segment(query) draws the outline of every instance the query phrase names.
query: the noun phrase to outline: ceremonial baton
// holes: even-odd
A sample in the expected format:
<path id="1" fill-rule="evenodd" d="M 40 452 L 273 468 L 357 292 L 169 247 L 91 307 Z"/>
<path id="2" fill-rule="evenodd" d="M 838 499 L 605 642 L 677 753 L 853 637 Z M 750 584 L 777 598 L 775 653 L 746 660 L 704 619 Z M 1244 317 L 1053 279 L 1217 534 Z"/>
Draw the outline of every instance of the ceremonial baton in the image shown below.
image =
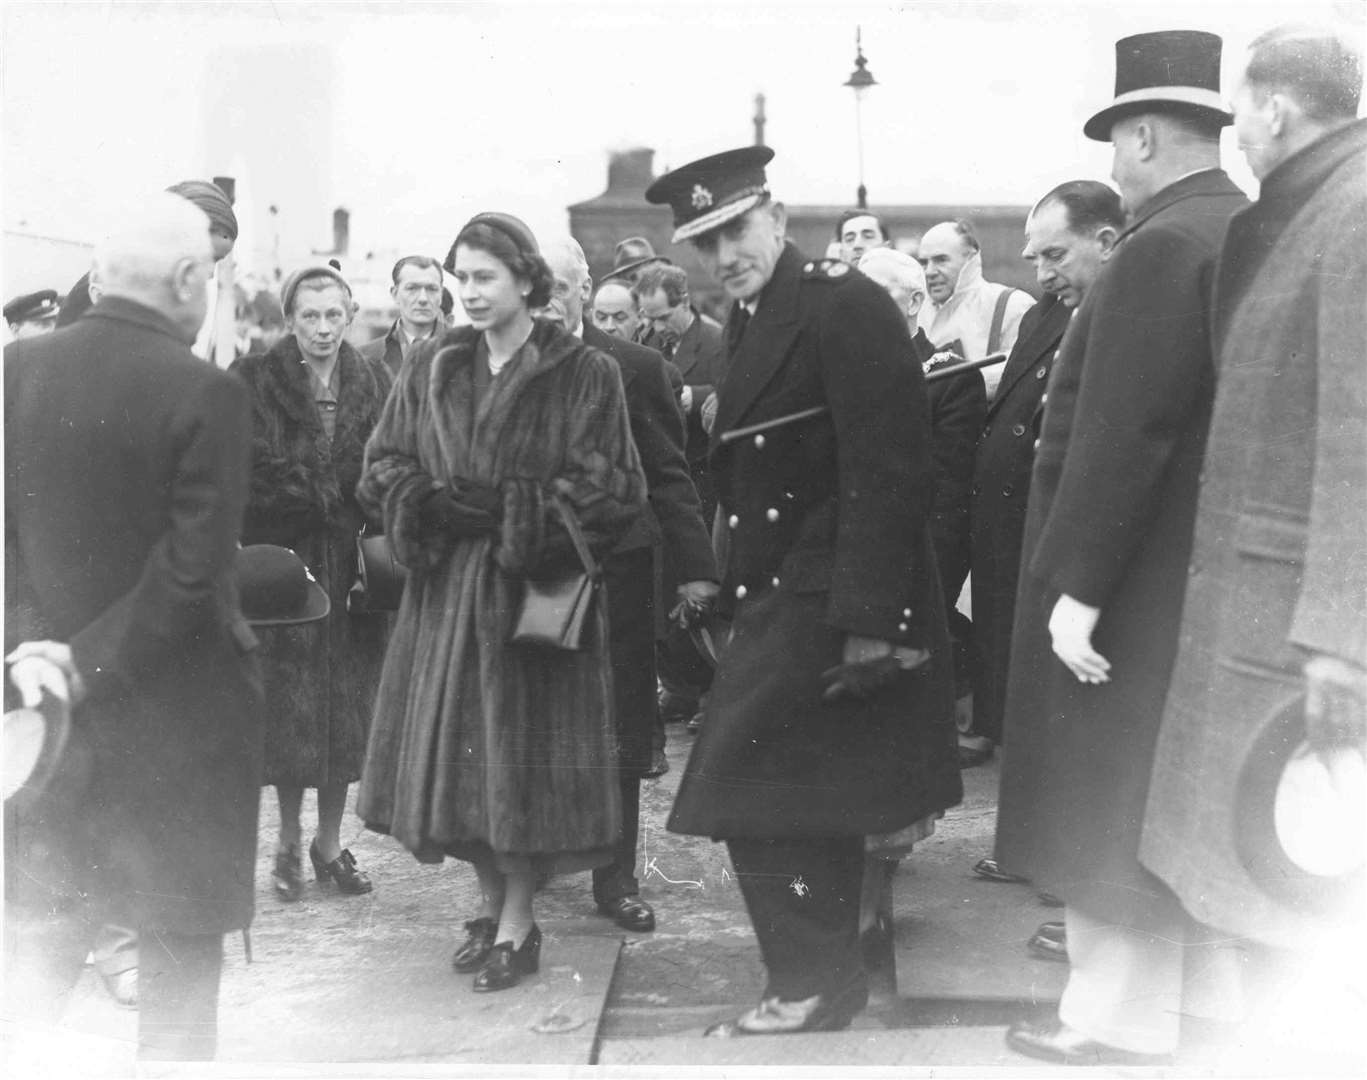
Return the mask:
<path id="1" fill-rule="evenodd" d="M 725 444 L 828 413 L 829 406 L 818 406 L 726 432 L 719 437 L 719 443 Z M 1008 358 L 1006 353 L 998 352 L 976 360 L 936 369 L 925 375 L 925 381 L 930 382 L 1002 363 Z"/>

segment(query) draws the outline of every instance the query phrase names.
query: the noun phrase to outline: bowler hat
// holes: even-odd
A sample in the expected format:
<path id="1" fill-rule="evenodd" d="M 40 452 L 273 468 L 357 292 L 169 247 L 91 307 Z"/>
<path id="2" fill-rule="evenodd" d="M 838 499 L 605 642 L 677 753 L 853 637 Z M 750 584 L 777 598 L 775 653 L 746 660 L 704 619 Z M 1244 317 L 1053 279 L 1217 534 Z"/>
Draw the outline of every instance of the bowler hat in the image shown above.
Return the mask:
<path id="1" fill-rule="evenodd" d="M 1361 746 L 1345 744 L 1314 751 L 1306 741 L 1305 697 L 1299 693 L 1272 710 L 1262 719 L 1240 765 L 1234 806 L 1229 809 L 1236 850 L 1248 874 L 1267 895 L 1292 910 L 1331 916 L 1361 906 L 1367 881 L 1367 850 L 1364 846 L 1364 801 L 1367 797 L 1367 767 Z M 1326 758 L 1347 781 L 1348 790 L 1340 790 L 1332 781 Z"/>
<path id="2" fill-rule="evenodd" d="M 614 264 L 612 270 L 604 276 L 604 281 L 619 277 L 626 277 L 638 270 L 652 263 L 660 263 L 671 264 L 671 259 L 657 255 L 648 239 L 638 236 L 624 238 L 614 248 Z"/>
<path id="3" fill-rule="evenodd" d="M 1115 100 L 1088 120 L 1083 128 L 1084 136 L 1095 141 L 1110 142 L 1113 123 L 1126 116 L 1147 112 L 1174 112 L 1197 114 L 1224 127 L 1233 121 L 1221 98 L 1219 84 L 1222 41 L 1218 35 L 1202 31 L 1173 30 L 1139 34 L 1121 39 L 1116 44 Z"/>
<path id="4" fill-rule="evenodd" d="M 26 808 L 50 789 L 66 752 L 71 732 L 69 704 L 52 694 L 45 692 L 37 708 L 20 708 L 4 713 L 3 720 L 0 762 L 3 766 L 2 784 L 4 801 L 17 808 Z M 63 782 L 57 786 L 66 790 L 67 782 L 78 786 L 84 769 L 69 761 L 62 770 Z"/>
<path id="5" fill-rule="evenodd" d="M 743 215 L 767 197 L 765 166 L 774 156 L 773 150 L 764 146 L 747 146 L 696 160 L 657 179 L 644 194 L 649 203 L 669 205 L 673 212 L 675 229 L 672 239 L 675 243 L 701 235 Z"/>
<path id="6" fill-rule="evenodd" d="M 272 545 L 251 545 L 238 550 L 235 567 L 242 613 L 249 623 L 257 626 L 290 625 L 311 622 L 325 618 L 330 612 L 330 598 L 299 556 L 289 549 Z"/>
<path id="7" fill-rule="evenodd" d="M 59 312 L 58 293 L 50 288 L 17 297 L 4 305 L 3 314 L 5 321 L 12 324 L 30 321 L 39 321 L 57 318 Z"/>

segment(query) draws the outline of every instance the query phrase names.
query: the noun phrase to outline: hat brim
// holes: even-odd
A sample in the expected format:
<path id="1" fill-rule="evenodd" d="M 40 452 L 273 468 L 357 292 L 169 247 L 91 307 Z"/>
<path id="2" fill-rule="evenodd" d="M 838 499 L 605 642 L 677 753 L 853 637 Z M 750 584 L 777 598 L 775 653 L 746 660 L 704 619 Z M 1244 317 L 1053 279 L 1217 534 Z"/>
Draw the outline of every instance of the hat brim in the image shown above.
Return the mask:
<path id="1" fill-rule="evenodd" d="M 256 627 L 295 625 L 318 621 L 327 617 L 331 610 L 331 601 L 325 589 L 315 581 L 310 580 L 308 584 L 307 598 L 304 607 L 299 613 L 287 617 L 281 616 L 266 618 L 248 618 L 249 624 Z"/>
<path id="2" fill-rule="evenodd" d="M 690 240 L 715 229 L 747 213 L 762 201 L 766 196 L 766 192 L 751 192 L 738 199 L 718 206 L 676 228 L 671 239 L 675 243 Z"/>
<path id="3" fill-rule="evenodd" d="M 1167 87 L 1150 87 L 1121 94 L 1110 105 L 1096 113 L 1084 124 L 1083 133 L 1089 139 L 1101 142 L 1110 142 L 1112 128 L 1117 121 L 1127 116 L 1150 112 L 1192 112 L 1200 114 L 1218 122 L 1220 126 L 1227 126 L 1234 121 L 1217 92 L 1196 87 L 1171 86 Z"/>
<path id="4" fill-rule="evenodd" d="M 18 808 L 30 805 L 48 789 L 64 754 L 70 733 L 70 706 L 46 692 L 38 709 L 22 708 L 3 714 L 3 800 Z"/>
<path id="5" fill-rule="evenodd" d="M 656 255 L 641 258 L 614 268 L 603 277 L 604 281 L 628 274 L 641 267 L 657 262 L 672 265 L 672 260 L 663 256 Z"/>

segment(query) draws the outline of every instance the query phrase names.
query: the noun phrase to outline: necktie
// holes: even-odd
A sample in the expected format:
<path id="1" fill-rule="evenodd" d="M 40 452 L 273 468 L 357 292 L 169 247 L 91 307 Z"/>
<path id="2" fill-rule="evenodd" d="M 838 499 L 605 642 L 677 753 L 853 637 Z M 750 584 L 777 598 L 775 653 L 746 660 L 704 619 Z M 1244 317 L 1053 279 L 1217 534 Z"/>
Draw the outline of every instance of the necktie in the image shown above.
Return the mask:
<path id="1" fill-rule="evenodd" d="M 726 341 L 728 356 L 736 351 L 751 318 L 750 312 L 744 307 L 738 304 L 734 309 L 726 329 Z"/>

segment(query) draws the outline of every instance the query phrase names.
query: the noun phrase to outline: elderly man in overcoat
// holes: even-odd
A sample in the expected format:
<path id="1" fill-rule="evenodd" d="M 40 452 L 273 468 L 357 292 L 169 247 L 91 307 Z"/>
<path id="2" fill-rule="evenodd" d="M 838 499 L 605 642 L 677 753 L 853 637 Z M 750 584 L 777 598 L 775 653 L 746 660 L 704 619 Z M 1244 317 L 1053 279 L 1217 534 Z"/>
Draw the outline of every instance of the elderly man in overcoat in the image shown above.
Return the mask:
<path id="1" fill-rule="evenodd" d="M 696 161 L 656 181 L 646 198 L 672 206 L 676 241 L 689 239 L 735 303 L 728 324 L 729 362 L 712 437 L 712 464 L 731 541 L 721 597 L 734 608 L 734 625 L 668 825 L 675 832 L 725 839 L 769 975 L 760 1005 L 708 1031 L 718 1036 L 842 1029 L 865 1004 L 868 992 L 857 935 L 865 836 L 895 831 L 956 802 L 962 793 L 953 756 L 952 674 L 941 592 L 929 532 L 931 459 L 927 399 L 904 319 L 886 292 L 840 261 L 807 262 L 785 239 L 786 211 L 769 197 L 763 170 L 773 151 L 752 146 Z"/>
<path id="2" fill-rule="evenodd" d="M 1217 1004 L 1198 1001 L 1196 985 L 1183 986 L 1183 976 L 1227 971 L 1232 958 L 1193 947 L 1203 936 L 1168 889 L 1138 863 L 1139 837 L 1158 727 L 1175 656 L 1201 462 L 1214 387 L 1208 319 L 1215 262 L 1230 217 L 1248 201 L 1219 168 L 1219 132 L 1229 121 L 1218 90 L 1220 38 L 1201 32 L 1169 31 L 1133 36 L 1117 43 L 1116 101 L 1087 122 L 1083 133 L 1114 145 L 1113 175 L 1130 210 L 1130 225 L 1075 317 L 1055 361 L 1031 485 L 1006 704 L 1004 757 L 996 849 L 998 864 L 1065 900 L 1071 974 L 1055 1022 L 1012 1027 L 1007 1042 L 1023 1053 L 1057 1062 L 1159 1062 L 1176 1049 L 1182 1010 L 1221 1019 Z"/>
<path id="3" fill-rule="evenodd" d="M 6 633 L 21 644 L 10 656 L 12 679 L 34 695 L 39 674 L 56 666 L 76 702 L 62 789 L 68 798 L 37 803 L 25 814 L 6 812 L 6 1013 L 36 1022 L 74 984 L 95 929 L 105 920 L 138 928 L 140 936 L 139 1054 L 146 1058 L 209 1059 L 214 1054 L 223 933 L 248 926 L 252 913 L 263 730 L 259 679 L 249 655 L 256 640 L 240 613 L 231 571 L 246 495 L 250 416 L 244 388 L 189 350 L 204 317 L 213 259 L 207 216 L 179 195 L 163 194 L 131 212 L 95 255 L 103 297 L 76 325 L 5 349 Z"/>
<path id="4" fill-rule="evenodd" d="M 1179 652 L 1156 752 L 1139 858 L 1174 890 L 1190 914 L 1222 931 L 1308 952 L 1362 917 L 1363 895 L 1331 872 L 1322 877 L 1274 858 L 1249 858 L 1236 835 L 1244 792 L 1240 777 L 1261 754 L 1288 754 L 1304 738 L 1319 752 L 1343 743 L 1361 752 L 1367 722 L 1367 379 L 1367 248 L 1367 122 L 1355 119 L 1362 85 L 1361 54 L 1329 31 L 1287 27 L 1255 40 L 1233 101 L 1236 133 L 1261 187 L 1258 203 L 1234 217 L 1219 265 L 1212 328 L 1220 378 L 1205 462 Z M 1279 733 L 1269 722 L 1291 703 L 1298 723 Z M 1328 846 L 1346 846 L 1344 836 L 1329 836 Z"/>

